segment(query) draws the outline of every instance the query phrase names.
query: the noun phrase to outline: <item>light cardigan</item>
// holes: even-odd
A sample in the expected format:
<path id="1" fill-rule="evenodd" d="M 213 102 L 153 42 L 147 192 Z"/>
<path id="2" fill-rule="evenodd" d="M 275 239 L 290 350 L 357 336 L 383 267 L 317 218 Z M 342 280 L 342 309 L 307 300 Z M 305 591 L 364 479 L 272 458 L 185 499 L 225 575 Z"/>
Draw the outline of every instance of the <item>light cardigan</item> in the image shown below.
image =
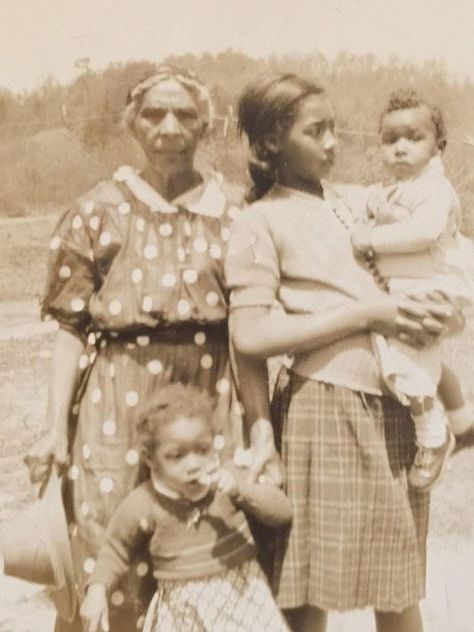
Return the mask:
<path id="1" fill-rule="evenodd" d="M 325 199 L 281 186 L 275 186 L 266 196 L 248 207 L 233 223 L 225 267 L 226 282 L 231 294 L 230 302 L 231 310 L 253 306 L 273 306 L 277 300 L 287 313 L 325 313 L 355 301 L 381 297 L 383 293 L 368 270 L 354 258 L 349 231 L 338 217 L 346 218 L 348 225 L 352 220 L 351 212 L 341 199 L 327 191 Z M 292 370 L 301 376 L 371 394 L 382 394 L 383 388 L 378 368 L 373 353 L 369 332 L 346 337 L 311 352 L 295 354 Z"/>

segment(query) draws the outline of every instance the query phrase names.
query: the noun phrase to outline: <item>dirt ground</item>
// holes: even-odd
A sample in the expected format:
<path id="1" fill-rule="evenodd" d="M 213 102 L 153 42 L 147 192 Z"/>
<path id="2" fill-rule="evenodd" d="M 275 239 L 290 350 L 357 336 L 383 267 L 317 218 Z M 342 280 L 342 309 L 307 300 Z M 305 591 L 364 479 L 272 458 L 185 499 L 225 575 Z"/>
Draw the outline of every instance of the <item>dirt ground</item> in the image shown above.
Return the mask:
<path id="1" fill-rule="evenodd" d="M 2 404 L 2 414 L 0 418 L 0 522 L 7 521 L 34 499 L 34 491 L 29 484 L 22 457 L 30 446 L 44 431 L 48 363 L 54 338 L 54 323 L 40 323 L 37 302 L 31 300 L 0 302 L 0 400 Z M 459 450 L 452 458 L 449 468 L 442 482 L 432 495 L 432 512 L 430 537 L 427 597 L 422 606 L 425 618 L 425 632 L 474 632 L 474 495 L 474 447 Z M 46 591 L 41 587 L 14 579 L 0 576 L 0 632 L 52 632 L 54 614 Z M 474 329 L 472 325 L 461 338 L 449 344 L 448 352 L 458 369 L 470 398 L 474 400 Z M 374 628 L 371 613 L 365 611 L 330 615 L 329 632 L 371 632 Z"/>

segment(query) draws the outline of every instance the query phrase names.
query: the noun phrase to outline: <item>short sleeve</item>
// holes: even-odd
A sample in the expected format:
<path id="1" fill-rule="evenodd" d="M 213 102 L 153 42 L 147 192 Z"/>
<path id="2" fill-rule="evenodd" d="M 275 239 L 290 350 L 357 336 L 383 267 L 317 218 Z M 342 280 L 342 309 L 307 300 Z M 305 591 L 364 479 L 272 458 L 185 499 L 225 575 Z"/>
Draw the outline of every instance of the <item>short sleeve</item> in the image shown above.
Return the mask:
<path id="1" fill-rule="evenodd" d="M 58 321 L 61 327 L 76 335 L 83 336 L 90 323 L 90 318 L 88 308 L 90 298 L 96 287 L 97 280 L 93 258 L 91 239 L 87 227 L 89 208 L 86 203 L 81 202 L 63 216 L 54 231 L 50 243 L 50 250 L 47 280 L 42 302 L 41 318 L 51 317 Z"/>
<path id="2" fill-rule="evenodd" d="M 280 283 L 279 261 L 275 245 L 266 220 L 263 215 L 250 208 L 242 213 L 232 224 L 228 251 L 225 263 L 225 271 L 226 283 L 230 293 L 230 307 L 270 306 L 274 303 Z"/>

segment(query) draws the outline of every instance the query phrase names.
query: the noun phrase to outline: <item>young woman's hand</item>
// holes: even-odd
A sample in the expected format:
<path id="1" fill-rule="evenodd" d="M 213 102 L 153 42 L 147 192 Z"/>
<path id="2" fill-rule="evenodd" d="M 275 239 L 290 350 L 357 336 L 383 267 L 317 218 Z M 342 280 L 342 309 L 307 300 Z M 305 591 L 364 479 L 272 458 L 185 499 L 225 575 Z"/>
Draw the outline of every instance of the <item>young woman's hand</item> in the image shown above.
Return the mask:
<path id="1" fill-rule="evenodd" d="M 88 587 L 86 596 L 80 608 L 80 615 L 84 632 L 108 632 L 109 628 L 108 606 L 107 601 L 106 589 L 104 585 L 95 582 Z"/>
<path id="2" fill-rule="evenodd" d="M 369 225 L 365 222 L 356 222 L 351 230 L 351 238 L 353 250 L 356 256 L 363 256 L 371 250 L 371 229 Z"/>
<path id="3" fill-rule="evenodd" d="M 416 348 L 420 348 L 435 342 L 442 336 L 462 330 L 463 324 L 462 314 L 443 295 L 431 294 L 429 295 L 415 295 L 403 297 L 389 297 L 376 301 L 369 306 L 369 329 L 389 337 L 396 338 Z"/>
<path id="4" fill-rule="evenodd" d="M 67 436 L 63 433 L 53 430 L 48 433 L 32 446 L 24 459 L 24 463 L 28 466 L 30 479 L 33 484 L 46 481 L 52 466 L 56 464 L 61 471 L 68 463 L 68 443 Z"/>
<path id="5" fill-rule="evenodd" d="M 264 476 L 266 482 L 279 487 L 284 483 L 284 468 L 275 446 L 273 428 L 270 421 L 262 418 L 255 421 L 252 426 L 250 432 L 250 444 L 251 460 L 250 458 L 248 481 L 251 483 L 257 482 L 260 476 Z"/>

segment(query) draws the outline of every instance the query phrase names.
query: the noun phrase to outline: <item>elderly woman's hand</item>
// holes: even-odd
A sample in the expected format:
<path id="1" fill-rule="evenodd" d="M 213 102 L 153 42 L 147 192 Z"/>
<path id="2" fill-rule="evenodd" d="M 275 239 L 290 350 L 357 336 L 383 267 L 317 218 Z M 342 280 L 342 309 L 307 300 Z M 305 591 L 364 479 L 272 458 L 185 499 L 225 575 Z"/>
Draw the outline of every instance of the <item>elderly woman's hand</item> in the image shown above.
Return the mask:
<path id="1" fill-rule="evenodd" d="M 30 479 L 33 484 L 38 483 L 42 483 L 47 480 L 52 466 L 55 465 L 61 470 L 65 467 L 68 461 L 68 443 L 66 435 L 54 430 L 47 434 L 31 447 L 24 460 L 29 470 Z"/>

